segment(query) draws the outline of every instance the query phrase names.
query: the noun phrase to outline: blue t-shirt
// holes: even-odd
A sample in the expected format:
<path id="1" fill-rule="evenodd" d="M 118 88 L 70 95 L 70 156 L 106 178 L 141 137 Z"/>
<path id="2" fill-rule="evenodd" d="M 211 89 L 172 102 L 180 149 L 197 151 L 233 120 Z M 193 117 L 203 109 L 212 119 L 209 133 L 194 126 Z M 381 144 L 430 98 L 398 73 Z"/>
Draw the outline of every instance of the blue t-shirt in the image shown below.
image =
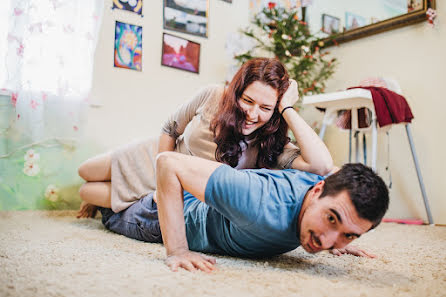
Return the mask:
<path id="1" fill-rule="evenodd" d="M 204 204 L 189 193 L 185 192 L 184 201 L 184 212 L 188 245 L 191 250 L 236 256 L 253 257 L 259 257 L 270 256 L 284 253 L 294 249 L 300 245 L 298 233 L 298 218 L 305 194 L 311 187 L 325 178 L 317 175 L 292 169 L 284 170 L 251 169 L 247 170 L 236 170 L 224 164 L 216 169 L 212 174 L 206 186 Z"/>

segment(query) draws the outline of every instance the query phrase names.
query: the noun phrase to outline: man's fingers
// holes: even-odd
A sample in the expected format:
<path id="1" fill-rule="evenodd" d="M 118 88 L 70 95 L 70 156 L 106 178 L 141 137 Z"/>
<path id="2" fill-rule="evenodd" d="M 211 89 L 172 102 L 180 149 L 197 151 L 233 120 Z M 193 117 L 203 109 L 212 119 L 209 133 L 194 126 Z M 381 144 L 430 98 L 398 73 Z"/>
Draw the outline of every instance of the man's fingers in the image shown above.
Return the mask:
<path id="1" fill-rule="evenodd" d="M 341 256 L 341 252 L 337 249 L 333 249 L 329 251 L 334 255 L 339 256 Z"/>
<path id="2" fill-rule="evenodd" d="M 207 262 L 207 261 L 200 259 L 197 260 L 193 262 L 194 267 L 200 270 L 208 273 L 211 272 L 211 269 L 207 267 L 205 263 Z"/>
<path id="3" fill-rule="evenodd" d="M 170 269 L 174 272 L 177 272 L 178 270 L 179 264 L 177 262 L 171 263 L 173 262 L 169 262 L 168 265 Z"/>
<path id="4" fill-rule="evenodd" d="M 216 264 L 216 259 L 213 257 L 205 255 L 202 255 L 202 257 L 212 264 Z"/>
<path id="5" fill-rule="evenodd" d="M 189 261 L 182 261 L 180 265 L 180 267 L 181 267 L 191 272 L 196 271 L 196 269 L 194 265 Z"/>
<path id="6" fill-rule="evenodd" d="M 215 264 L 213 264 L 208 261 L 204 261 L 204 265 L 206 265 L 206 267 L 212 271 L 214 271 L 216 269 L 214 265 Z"/>

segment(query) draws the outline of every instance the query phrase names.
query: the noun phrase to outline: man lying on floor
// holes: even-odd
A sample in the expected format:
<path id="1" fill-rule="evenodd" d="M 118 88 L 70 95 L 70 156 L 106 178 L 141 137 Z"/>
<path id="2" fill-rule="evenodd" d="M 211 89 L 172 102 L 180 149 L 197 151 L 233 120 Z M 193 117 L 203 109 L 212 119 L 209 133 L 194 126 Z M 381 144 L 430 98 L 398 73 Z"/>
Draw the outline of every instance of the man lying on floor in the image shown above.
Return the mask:
<path id="1" fill-rule="evenodd" d="M 164 242 L 167 254 L 166 264 L 174 271 L 181 267 L 190 271 L 198 269 L 208 272 L 215 269 L 215 258 L 193 251 L 243 257 L 265 257 L 284 253 L 293 250 L 300 245 L 308 252 L 313 253 L 330 249 L 334 254 L 349 253 L 360 256 L 374 257 L 364 251 L 347 245 L 352 241 L 379 224 L 387 209 L 389 200 L 387 187 L 381 178 L 369 168 L 361 164 L 346 164 L 342 169 L 326 178 L 313 174 L 292 169 L 282 170 L 257 169 L 253 170 L 237 170 L 223 164 L 177 153 L 167 152 L 158 155 L 156 167 L 157 189 L 155 202 L 153 195 L 144 197 L 125 210 L 116 214 L 109 209 L 100 208 L 106 228 L 129 237 L 150 242 Z"/>

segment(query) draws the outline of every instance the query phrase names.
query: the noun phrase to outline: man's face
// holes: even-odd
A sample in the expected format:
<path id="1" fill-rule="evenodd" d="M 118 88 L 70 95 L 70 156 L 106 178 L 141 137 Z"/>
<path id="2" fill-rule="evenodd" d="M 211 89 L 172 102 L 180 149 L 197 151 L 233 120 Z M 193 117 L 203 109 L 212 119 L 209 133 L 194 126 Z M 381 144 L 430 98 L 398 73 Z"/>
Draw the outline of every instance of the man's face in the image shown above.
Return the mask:
<path id="1" fill-rule="evenodd" d="M 309 253 L 315 253 L 324 250 L 335 248 L 342 248 L 361 235 L 369 230 L 372 226 L 372 222 L 359 217 L 347 191 L 343 191 L 334 196 L 327 196 L 320 198 L 323 188 L 324 182 L 319 182 L 308 194 L 306 199 L 310 199 L 306 207 L 302 211 L 300 222 L 300 239 L 302 247 Z"/>

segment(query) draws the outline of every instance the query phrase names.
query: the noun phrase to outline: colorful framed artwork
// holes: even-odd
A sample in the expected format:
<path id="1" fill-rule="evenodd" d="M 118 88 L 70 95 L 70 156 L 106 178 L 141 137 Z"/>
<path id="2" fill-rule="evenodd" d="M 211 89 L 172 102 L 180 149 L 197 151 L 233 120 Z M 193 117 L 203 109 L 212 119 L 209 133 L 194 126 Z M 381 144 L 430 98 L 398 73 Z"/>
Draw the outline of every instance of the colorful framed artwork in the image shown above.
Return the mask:
<path id="1" fill-rule="evenodd" d="M 322 14 L 322 32 L 324 32 L 331 35 L 331 34 L 335 34 L 339 32 L 340 32 L 340 19 L 336 17 L 326 14 Z"/>
<path id="2" fill-rule="evenodd" d="M 161 64 L 165 66 L 179 69 L 199 74 L 200 50 L 200 44 L 183 38 L 165 33 L 163 33 L 162 54 L 162 59 Z"/>
<path id="3" fill-rule="evenodd" d="M 207 37 L 208 29 L 208 20 L 209 0 L 196 0 L 192 1 L 188 0 L 163 0 L 163 17 L 164 29 L 167 29 L 203 37 Z"/>
<path id="4" fill-rule="evenodd" d="M 345 15 L 345 26 L 346 30 L 350 30 L 361 27 L 365 26 L 367 24 L 365 18 L 359 15 L 354 14 L 349 12 L 346 12 Z"/>
<path id="5" fill-rule="evenodd" d="M 114 64 L 115 67 L 124 68 L 140 71 L 142 71 L 142 26 L 133 25 L 116 21 L 115 32 Z"/>
<path id="6" fill-rule="evenodd" d="M 113 0 L 113 9 L 115 8 L 128 11 L 133 12 L 137 14 L 142 15 L 142 8 L 143 0 Z"/>

